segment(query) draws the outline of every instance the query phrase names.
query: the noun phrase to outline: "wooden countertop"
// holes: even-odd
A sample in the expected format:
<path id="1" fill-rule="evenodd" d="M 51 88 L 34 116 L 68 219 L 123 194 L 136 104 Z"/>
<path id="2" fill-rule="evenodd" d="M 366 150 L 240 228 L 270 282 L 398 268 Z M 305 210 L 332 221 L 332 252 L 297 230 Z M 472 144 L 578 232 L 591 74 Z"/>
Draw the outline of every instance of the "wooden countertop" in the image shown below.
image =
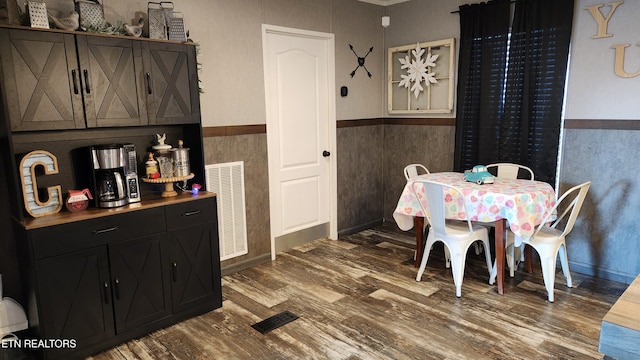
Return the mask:
<path id="1" fill-rule="evenodd" d="M 603 319 L 603 321 L 618 325 L 635 331 L 640 332 L 640 274 L 629 286 L 616 302 Z"/>
<path id="2" fill-rule="evenodd" d="M 80 221 L 129 212 L 191 201 L 195 199 L 200 199 L 214 197 L 217 195 L 213 192 L 201 191 L 197 196 L 190 193 L 181 193 L 177 196 L 171 197 L 162 197 L 159 195 L 145 195 L 142 201 L 114 208 L 99 208 L 91 207 L 86 210 L 77 213 L 73 213 L 63 209 L 58 213 L 37 218 L 27 218 L 22 221 L 18 221 L 26 230 L 30 230 L 45 227 Z"/>

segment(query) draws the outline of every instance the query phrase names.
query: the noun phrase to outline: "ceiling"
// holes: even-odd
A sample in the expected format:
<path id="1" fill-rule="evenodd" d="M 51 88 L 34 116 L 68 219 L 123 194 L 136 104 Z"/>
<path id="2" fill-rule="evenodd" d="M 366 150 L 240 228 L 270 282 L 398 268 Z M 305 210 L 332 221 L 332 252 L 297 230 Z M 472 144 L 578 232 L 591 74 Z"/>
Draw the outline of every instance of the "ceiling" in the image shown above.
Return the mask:
<path id="1" fill-rule="evenodd" d="M 357 0 L 359 1 L 373 4 L 383 6 L 387 6 L 396 4 L 408 1 L 410 0 Z"/>

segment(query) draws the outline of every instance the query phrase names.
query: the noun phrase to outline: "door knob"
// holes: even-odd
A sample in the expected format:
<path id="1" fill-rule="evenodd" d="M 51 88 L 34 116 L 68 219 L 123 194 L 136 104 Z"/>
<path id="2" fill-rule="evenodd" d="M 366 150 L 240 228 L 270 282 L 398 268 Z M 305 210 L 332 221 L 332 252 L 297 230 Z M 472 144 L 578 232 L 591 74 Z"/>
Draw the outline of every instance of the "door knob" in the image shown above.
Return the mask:
<path id="1" fill-rule="evenodd" d="M 324 150 L 322 154 L 324 158 L 325 157 L 329 157 L 330 156 L 330 152 L 326 150 Z"/>

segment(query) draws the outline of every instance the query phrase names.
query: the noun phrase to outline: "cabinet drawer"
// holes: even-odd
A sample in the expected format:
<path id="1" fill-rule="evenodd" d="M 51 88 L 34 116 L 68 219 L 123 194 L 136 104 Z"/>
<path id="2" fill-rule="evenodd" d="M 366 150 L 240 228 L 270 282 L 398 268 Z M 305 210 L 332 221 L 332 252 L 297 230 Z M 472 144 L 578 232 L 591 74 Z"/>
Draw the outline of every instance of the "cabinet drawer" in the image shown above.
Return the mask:
<path id="1" fill-rule="evenodd" d="M 217 222 L 217 208 L 215 196 L 210 198 L 200 199 L 172 205 L 166 207 L 166 213 L 167 229 L 168 231 L 200 224 L 208 222 Z"/>
<path id="2" fill-rule="evenodd" d="M 164 212 L 162 208 L 154 208 L 136 211 L 54 226 L 32 230 L 30 234 L 33 246 L 33 252 L 34 260 L 107 244 L 111 242 L 125 240 L 167 231 L 164 225 Z"/>

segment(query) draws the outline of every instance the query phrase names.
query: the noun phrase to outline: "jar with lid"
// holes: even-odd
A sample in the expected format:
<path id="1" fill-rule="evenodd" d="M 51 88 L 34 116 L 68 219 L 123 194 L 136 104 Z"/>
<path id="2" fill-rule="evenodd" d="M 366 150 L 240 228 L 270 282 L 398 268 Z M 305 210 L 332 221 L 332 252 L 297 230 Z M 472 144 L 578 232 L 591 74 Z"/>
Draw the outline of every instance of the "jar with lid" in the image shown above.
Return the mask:
<path id="1" fill-rule="evenodd" d="M 174 176 L 173 158 L 170 152 L 171 146 L 170 144 L 165 144 L 166 134 L 161 134 L 163 135 L 156 134 L 156 138 L 157 144 L 151 147 L 155 150 L 155 158 L 158 162 L 160 177 L 165 178 L 170 178 Z"/>
<path id="2" fill-rule="evenodd" d="M 178 140 L 178 148 L 171 149 L 174 168 L 174 175 L 180 177 L 187 176 L 190 174 L 189 153 L 189 148 L 183 148 L 183 140 Z"/>

